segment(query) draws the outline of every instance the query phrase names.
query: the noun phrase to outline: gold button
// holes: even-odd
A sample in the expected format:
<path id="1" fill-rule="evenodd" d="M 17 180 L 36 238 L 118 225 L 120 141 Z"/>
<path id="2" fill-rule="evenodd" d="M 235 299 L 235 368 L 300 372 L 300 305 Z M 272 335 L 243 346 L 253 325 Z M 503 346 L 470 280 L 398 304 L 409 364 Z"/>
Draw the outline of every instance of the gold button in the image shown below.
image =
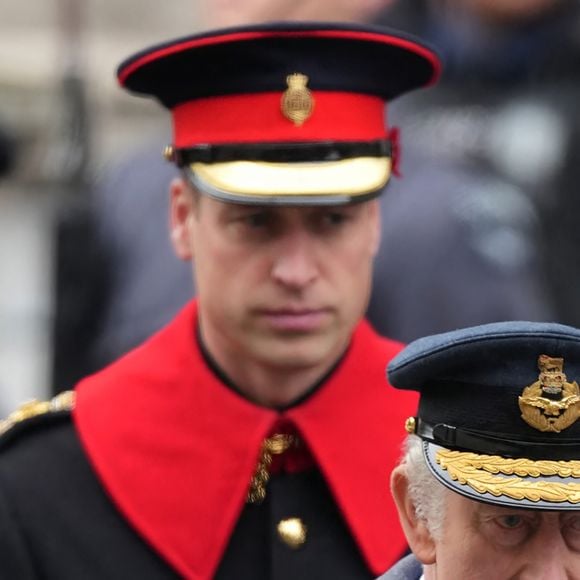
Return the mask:
<path id="1" fill-rule="evenodd" d="M 277 531 L 283 542 L 287 544 L 290 548 L 297 549 L 306 542 L 307 528 L 300 518 L 293 517 L 281 520 L 277 526 Z"/>
<path id="2" fill-rule="evenodd" d="M 410 434 L 414 434 L 416 431 L 416 421 L 415 417 L 408 417 L 405 423 L 405 428 L 406 432 Z"/>

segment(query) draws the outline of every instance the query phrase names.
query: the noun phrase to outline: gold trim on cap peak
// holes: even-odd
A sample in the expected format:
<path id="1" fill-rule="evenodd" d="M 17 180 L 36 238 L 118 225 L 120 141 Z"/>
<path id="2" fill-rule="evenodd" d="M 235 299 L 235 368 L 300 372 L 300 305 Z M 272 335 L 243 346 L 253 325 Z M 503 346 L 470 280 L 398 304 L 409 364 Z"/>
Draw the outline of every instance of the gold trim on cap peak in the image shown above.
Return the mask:
<path id="1" fill-rule="evenodd" d="M 495 497 L 505 496 L 515 500 L 544 501 L 557 503 L 568 502 L 574 504 L 580 503 L 580 483 L 556 479 L 552 480 L 536 479 L 541 477 L 580 478 L 580 461 L 531 460 L 524 458 L 510 459 L 499 456 L 480 455 L 475 453 L 440 449 L 436 455 L 436 460 L 443 470 L 447 471 L 451 479 L 464 486 L 468 486 L 481 495 L 490 494 Z M 511 477 L 501 477 L 506 474 Z M 535 478 L 530 480 L 523 477 Z"/>

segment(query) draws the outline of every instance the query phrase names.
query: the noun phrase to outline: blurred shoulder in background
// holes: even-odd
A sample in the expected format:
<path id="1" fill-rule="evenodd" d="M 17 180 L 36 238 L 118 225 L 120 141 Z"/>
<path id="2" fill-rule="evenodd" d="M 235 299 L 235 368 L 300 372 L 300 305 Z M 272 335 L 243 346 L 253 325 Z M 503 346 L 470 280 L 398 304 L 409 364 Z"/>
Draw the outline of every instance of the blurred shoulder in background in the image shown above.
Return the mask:
<path id="1" fill-rule="evenodd" d="M 573 190 L 580 170 L 580 119 L 575 112 L 580 93 L 580 3 L 574 0 L 413 0 L 398 2 L 378 20 L 417 34 L 439 48 L 446 66 L 440 83 L 422 94 L 414 93 L 405 103 L 395 103 L 390 112 L 391 122 L 404 128 L 403 162 L 410 151 L 415 159 L 406 159 L 407 166 L 421 164 L 422 170 L 404 171 L 405 192 L 423 192 L 413 202 L 408 195 L 406 214 L 395 217 L 392 208 L 386 211 L 382 255 L 389 257 L 379 265 L 376 283 L 382 287 L 371 303 L 371 319 L 389 302 L 380 300 L 384 293 L 396 294 L 391 303 L 415 303 L 394 313 L 392 335 L 407 340 L 460 326 L 510 319 L 555 320 L 570 324 L 580 323 L 580 309 L 573 290 L 580 277 L 580 268 L 573 256 L 580 240 L 572 222 L 578 202 Z M 411 229 L 407 249 L 388 248 L 400 238 L 403 223 Z M 381 268 L 402 272 L 392 288 Z M 390 185 L 395 196 L 397 183 Z"/>

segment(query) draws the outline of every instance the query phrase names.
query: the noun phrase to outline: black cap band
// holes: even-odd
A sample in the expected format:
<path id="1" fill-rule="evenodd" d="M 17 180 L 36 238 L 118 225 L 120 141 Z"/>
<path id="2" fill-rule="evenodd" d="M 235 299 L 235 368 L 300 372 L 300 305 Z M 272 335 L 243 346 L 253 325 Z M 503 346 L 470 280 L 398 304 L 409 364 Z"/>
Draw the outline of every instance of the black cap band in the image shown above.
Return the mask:
<path id="1" fill-rule="evenodd" d="M 534 441 L 529 440 L 525 441 L 510 439 L 510 435 L 484 433 L 442 424 L 433 425 L 416 418 L 415 434 L 423 439 L 449 449 L 491 455 L 499 455 L 503 457 L 518 458 L 523 457 L 534 460 L 566 460 L 577 459 L 580 446 L 580 440 L 574 439 L 560 439 L 556 442 Z"/>
<path id="2" fill-rule="evenodd" d="M 206 163 L 214 163 L 236 161 L 289 162 L 335 161 L 359 157 L 391 157 L 392 146 L 389 138 L 370 142 L 335 142 L 331 141 L 321 142 L 275 143 L 251 143 L 216 145 L 201 145 L 189 148 L 177 149 L 175 153 L 175 163 L 181 167 L 197 162 Z"/>

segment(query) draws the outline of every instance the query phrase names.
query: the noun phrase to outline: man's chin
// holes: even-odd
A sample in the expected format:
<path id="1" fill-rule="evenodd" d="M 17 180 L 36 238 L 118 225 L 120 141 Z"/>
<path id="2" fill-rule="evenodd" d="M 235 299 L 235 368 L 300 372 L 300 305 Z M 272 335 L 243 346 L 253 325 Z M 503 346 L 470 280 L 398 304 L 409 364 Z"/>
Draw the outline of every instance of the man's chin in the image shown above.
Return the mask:
<path id="1" fill-rule="evenodd" d="M 329 342 L 325 344 L 320 335 L 312 334 L 300 335 L 295 334 L 282 340 L 280 338 L 269 341 L 264 345 L 263 354 L 269 366 L 288 372 L 290 371 L 309 370 L 334 363 L 342 354 L 344 349 L 343 345 Z"/>

